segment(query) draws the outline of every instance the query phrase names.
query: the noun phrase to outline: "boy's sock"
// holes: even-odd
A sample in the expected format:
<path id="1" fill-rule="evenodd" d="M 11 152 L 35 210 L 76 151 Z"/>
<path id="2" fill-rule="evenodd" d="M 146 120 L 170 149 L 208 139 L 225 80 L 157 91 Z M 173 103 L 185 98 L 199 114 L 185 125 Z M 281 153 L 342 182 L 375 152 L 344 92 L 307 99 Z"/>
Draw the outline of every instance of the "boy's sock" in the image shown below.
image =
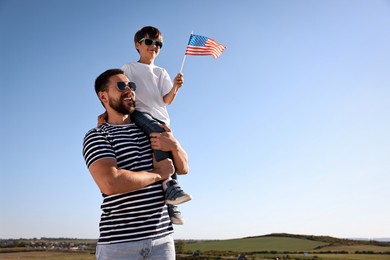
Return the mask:
<path id="1" fill-rule="evenodd" d="M 163 181 L 162 186 L 164 190 L 165 191 L 166 191 L 168 187 L 167 188 L 167 183 L 173 179 L 171 178 L 170 176 L 167 180 Z"/>

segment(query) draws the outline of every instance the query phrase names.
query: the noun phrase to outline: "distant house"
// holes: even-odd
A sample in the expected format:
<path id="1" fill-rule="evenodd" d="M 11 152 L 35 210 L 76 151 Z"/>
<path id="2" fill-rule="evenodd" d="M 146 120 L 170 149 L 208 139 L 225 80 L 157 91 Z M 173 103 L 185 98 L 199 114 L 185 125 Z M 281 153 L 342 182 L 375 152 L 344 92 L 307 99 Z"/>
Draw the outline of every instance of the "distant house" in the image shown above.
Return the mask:
<path id="1" fill-rule="evenodd" d="M 247 259 L 246 255 L 242 254 L 239 254 L 237 258 L 237 260 L 246 260 Z"/>

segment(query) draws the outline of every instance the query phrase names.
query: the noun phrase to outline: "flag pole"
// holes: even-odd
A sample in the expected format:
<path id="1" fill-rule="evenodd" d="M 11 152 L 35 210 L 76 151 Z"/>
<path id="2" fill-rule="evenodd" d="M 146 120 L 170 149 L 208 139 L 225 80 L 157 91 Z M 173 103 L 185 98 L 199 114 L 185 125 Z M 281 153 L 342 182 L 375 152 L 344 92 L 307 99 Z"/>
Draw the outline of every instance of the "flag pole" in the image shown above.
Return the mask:
<path id="1" fill-rule="evenodd" d="M 186 56 L 185 54 L 184 56 L 181 67 L 180 72 L 181 74 L 182 72 L 182 70 L 185 62 Z"/>
<path id="2" fill-rule="evenodd" d="M 186 58 L 186 57 L 185 53 L 184 55 L 181 67 L 180 72 L 181 74 L 182 72 Z M 190 35 L 190 39 L 192 34 L 193 34 L 193 30 Z M 188 47 L 188 44 L 187 45 Z"/>

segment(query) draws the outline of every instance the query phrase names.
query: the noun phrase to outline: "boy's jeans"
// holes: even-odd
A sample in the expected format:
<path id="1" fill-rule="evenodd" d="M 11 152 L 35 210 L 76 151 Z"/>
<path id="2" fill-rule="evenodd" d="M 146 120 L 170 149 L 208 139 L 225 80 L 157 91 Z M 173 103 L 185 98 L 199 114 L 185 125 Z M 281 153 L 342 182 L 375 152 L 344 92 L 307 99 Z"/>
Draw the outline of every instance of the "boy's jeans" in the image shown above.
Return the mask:
<path id="1" fill-rule="evenodd" d="M 155 132 L 161 133 L 166 131 L 160 127 L 160 125 L 165 123 L 153 117 L 149 113 L 137 111 L 134 111 L 131 115 L 131 119 L 147 136 L 151 135 L 149 134 Z M 154 154 L 157 162 L 168 158 L 172 158 L 171 153 L 157 150 L 154 150 Z"/>
<path id="2" fill-rule="evenodd" d="M 96 250 L 96 259 L 99 260 L 175 260 L 175 249 L 173 237 L 171 234 L 166 236 L 154 239 L 149 239 L 138 241 L 121 243 L 111 244 L 97 245 Z"/>
<path id="3" fill-rule="evenodd" d="M 153 117 L 149 113 L 137 111 L 137 110 L 132 113 L 131 114 L 131 119 L 147 136 L 151 135 L 149 134 L 155 132 L 161 133 L 165 132 L 165 130 L 159 126 L 162 124 L 166 124 L 165 123 Z M 156 161 L 160 161 L 168 158 L 172 159 L 172 155 L 170 152 L 166 152 L 158 150 L 153 150 L 156 160 Z M 173 179 L 177 179 L 177 176 L 176 171 L 172 176 Z"/>

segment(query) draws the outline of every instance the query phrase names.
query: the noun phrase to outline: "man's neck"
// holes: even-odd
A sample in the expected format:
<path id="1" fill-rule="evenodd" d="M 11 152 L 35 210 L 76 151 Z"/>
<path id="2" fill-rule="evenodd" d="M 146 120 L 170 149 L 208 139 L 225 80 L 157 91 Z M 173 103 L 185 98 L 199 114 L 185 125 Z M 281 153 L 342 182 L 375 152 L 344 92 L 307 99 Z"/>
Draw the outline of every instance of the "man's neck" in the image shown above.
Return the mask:
<path id="1" fill-rule="evenodd" d="M 131 123 L 131 119 L 129 115 L 109 115 L 108 118 L 107 123 L 114 125 L 122 125 Z"/>

